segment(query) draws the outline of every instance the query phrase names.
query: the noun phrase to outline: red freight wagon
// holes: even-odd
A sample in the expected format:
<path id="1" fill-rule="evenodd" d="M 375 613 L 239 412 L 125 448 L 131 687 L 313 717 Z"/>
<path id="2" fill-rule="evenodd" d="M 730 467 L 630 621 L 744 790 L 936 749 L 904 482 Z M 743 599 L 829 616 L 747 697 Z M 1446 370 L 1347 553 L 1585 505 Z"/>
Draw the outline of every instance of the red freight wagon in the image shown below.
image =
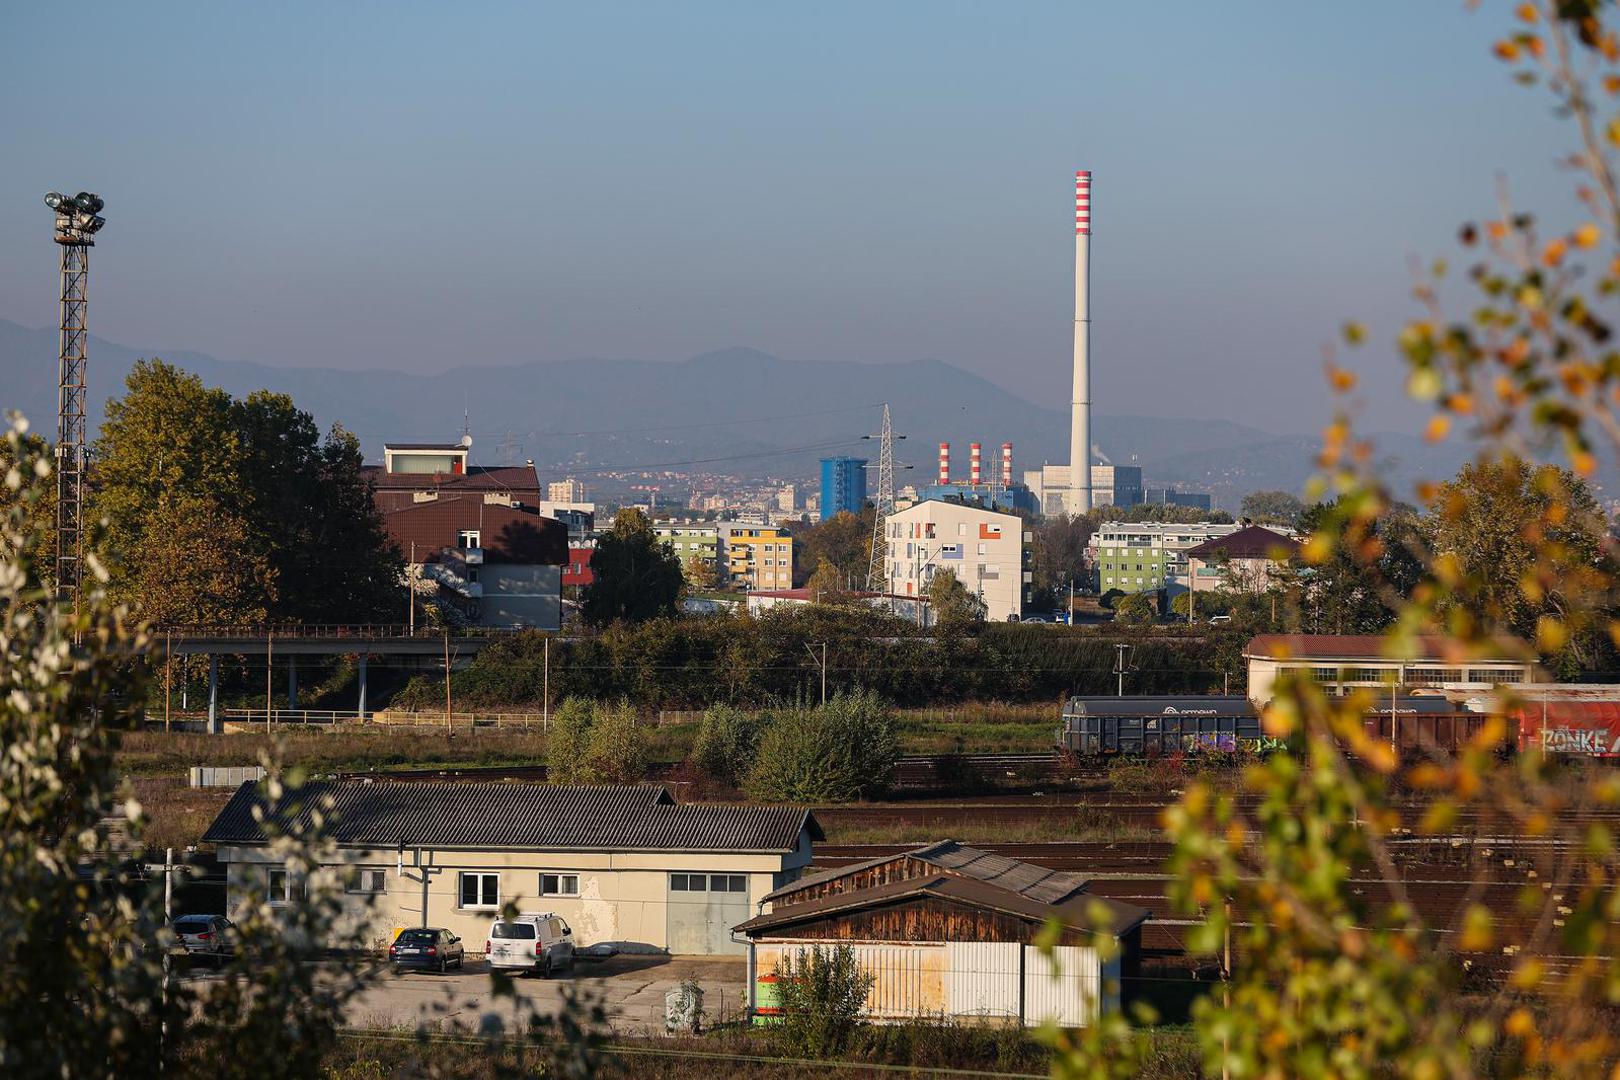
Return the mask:
<path id="1" fill-rule="evenodd" d="M 1620 756 L 1620 701 L 1568 700 L 1547 700 L 1527 702 L 1516 712 L 1520 751 L 1541 750 L 1549 753 L 1601 757 Z"/>

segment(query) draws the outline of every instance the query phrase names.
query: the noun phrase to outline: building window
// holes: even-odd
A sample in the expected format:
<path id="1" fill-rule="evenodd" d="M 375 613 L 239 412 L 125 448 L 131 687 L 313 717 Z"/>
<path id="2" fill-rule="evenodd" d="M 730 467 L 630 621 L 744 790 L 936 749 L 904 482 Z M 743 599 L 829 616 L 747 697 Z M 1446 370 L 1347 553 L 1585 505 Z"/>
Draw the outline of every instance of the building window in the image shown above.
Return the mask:
<path id="1" fill-rule="evenodd" d="M 1525 681 L 1524 671 L 1515 669 L 1494 670 L 1490 669 L 1475 669 L 1470 671 L 1469 681 L 1481 683 L 1521 683 Z"/>
<path id="2" fill-rule="evenodd" d="M 289 903 L 296 899 L 297 890 L 289 871 L 282 869 L 270 869 L 268 876 L 268 900 L 273 905 Z"/>
<path id="3" fill-rule="evenodd" d="M 474 873 L 464 872 L 459 875 L 459 908 L 464 909 L 496 909 L 500 902 L 499 873 Z"/>
<path id="4" fill-rule="evenodd" d="M 968 527 L 965 521 L 957 524 L 957 533 L 959 537 L 965 537 L 967 534 Z"/>
<path id="5" fill-rule="evenodd" d="M 386 892 L 386 871 L 382 869 L 370 868 L 363 868 L 358 871 L 355 879 L 348 887 L 346 891 L 350 893 L 363 894 L 381 894 Z"/>
<path id="6" fill-rule="evenodd" d="M 461 530 L 458 534 L 458 548 L 465 549 L 481 548 L 481 535 L 479 530 Z"/>
<path id="7" fill-rule="evenodd" d="M 977 553 L 979 556 L 983 556 L 987 554 L 987 546 L 984 542 L 977 545 Z"/>
<path id="8" fill-rule="evenodd" d="M 748 889 L 746 874 L 707 874 L 673 873 L 670 877 L 670 891 L 675 892 L 717 892 L 746 893 Z"/>
<path id="9" fill-rule="evenodd" d="M 561 873 L 557 874 L 543 873 L 540 877 L 540 895 L 544 897 L 579 897 L 579 876 L 574 873 Z"/>
<path id="10" fill-rule="evenodd" d="M 1343 681 L 1355 683 L 1381 683 L 1393 681 L 1397 673 L 1392 669 L 1364 668 L 1347 668 L 1344 672 Z"/>
<path id="11" fill-rule="evenodd" d="M 1462 669 L 1416 667 L 1407 669 L 1405 683 L 1414 686 L 1431 686 L 1464 681 Z"/>

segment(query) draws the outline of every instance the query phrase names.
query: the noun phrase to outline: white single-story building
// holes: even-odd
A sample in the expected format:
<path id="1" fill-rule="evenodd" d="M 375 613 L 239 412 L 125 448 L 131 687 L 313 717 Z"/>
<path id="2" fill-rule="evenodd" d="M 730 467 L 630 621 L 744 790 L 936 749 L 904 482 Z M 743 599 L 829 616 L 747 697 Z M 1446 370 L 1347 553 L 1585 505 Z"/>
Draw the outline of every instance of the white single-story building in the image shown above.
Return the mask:
<path id="1" fill-rule="evenodd" d="M 778 1009 L 776 987 L 782 959 L 816 948 L 850 947 L 858 964 L 874 979 L 863 1009 L 870 1020 L 894 1020 L 945 1016 L 1037 1025 L 1050 1021 L 1068 1027 L 1087 1026 L 1102 1012 L 1119 1009 L 1122 987 L 1139 969 L 1141 927 L 1151 913 L 1147 909 L 1089 894 L 1086 878 L 947 841 L 801 878 L 764 897 L 769 910 L 736 927 L 750 941 L 750 1007 L 766 1018 Z M 1048 952 L 1033 943 L 1053 921 L 1061 928 L 1058 943 Z M 1110 956 L 1097 947 L 1098 934 L 1118 945 Z"/>
<path id="2" fill-rule="evenodd" d="M 811 841 L 825 838 L 814 818 L 800 807 L 677 804 L 665 788 L 653 785 L 560 786 L 534 783 L 310 782 L 289 795 L 268 816 L 282 829 L 307 822 L 311 809 L 330 799 L 328 836 L 336 844 L 339 864 L 354 871 L 350 892 L 353 918 L 364 920 L 373 940 L 390 940 L 404 926 L 445 927 L 477 944 L 503 905 L 514 901 L 521 910 L 555 912 L 573 927 L 577 946 L 610 944 L 622 951 L 709 955 L 744 953 L 746 945 L 732 940 L 731 929 L 754 913 L 765 896 L 796 879 L 811 860 Z M 254 810 L 266 803 L 261 785 L 245 782 L 205 833 L 226 869 L 228 910 L 235 911 L 249 882 L 276 903 L 297 903 L 302 889 L 270 855 Z"/>
<path id="3" fill-rule="evenodd" d="M 1418 637 L 1400 654 L 1391 653 L 1392 640 L 1378 635 L 1331 635 L 1269 634 L 1253 637 L 1243 651 L 1248 670 L 1248 698 L 1261 707 L 1272 699 L 1277 678 L 1285 671 L 1309 670 L 1328 693 L 1343 694 L 1362 689 L 1418 688 L 1466 692 L 1485 692 L 1502 685 L 1514 686 L 1547 681 L 1545 672 L 1533 661 L 1506 656 L 1482 657 L 1465 655 L 1458 642 L 1438 637 Z"/>

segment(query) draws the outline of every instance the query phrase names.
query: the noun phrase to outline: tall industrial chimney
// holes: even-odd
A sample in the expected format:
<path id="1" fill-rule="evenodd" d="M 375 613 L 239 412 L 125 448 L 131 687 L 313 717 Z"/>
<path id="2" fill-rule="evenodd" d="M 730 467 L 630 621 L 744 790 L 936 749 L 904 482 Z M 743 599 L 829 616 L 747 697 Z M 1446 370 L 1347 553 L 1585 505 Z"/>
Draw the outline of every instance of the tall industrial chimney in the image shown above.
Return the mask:
<path id="1" fill-rule="evenodd" d="M 938 478 L 937 483 L 942 486 L 950 484 L 950 444 L 942 441 L 939 445 Z"/>
<path id="2" fill-rule="evenodd" d="M 970 486 L 976 488 L 980 485 L 982 476 L 981 467 L 981 444 L 973 441 L 970 445 Z"/>
<path id="3" fill-rule="evenodd" d="M 1091 172 L 1079 170 L 1076 174 L 1076 231 L 1073 365 L 1073 387 L 1070 446 L 1070 495 L 1067 508 L 1071 514 L 1088 513 L 1092 508 L 1089 357 L 1089 244 L 1091 217 Z"/>
<path id="4" fill-rule="evenodd" d="M 1004 441 L 1001 448 L 1001 485 L 1003 489 L 1009 488 L 1013 483 L 1013 443 Z"/>

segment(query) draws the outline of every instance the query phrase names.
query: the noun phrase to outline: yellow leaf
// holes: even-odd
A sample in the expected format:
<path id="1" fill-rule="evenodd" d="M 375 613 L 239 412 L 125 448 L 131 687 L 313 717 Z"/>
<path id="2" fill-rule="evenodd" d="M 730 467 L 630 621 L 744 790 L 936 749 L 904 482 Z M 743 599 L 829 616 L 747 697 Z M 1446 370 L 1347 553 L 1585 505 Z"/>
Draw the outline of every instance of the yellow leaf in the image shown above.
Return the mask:
<path id="1" fill-rule="evenodd" d="M 1480 952 L 1488 950 L 1492 947 L 1494 939 L 1493 919 L 1489 909 L 1479 904 L 1471 904 L 1465 914 L 1463 928 L 1460 940 L 1460 947 L 1463 951 Z"/>
<path id="2" fill-rule="evenodd" d="M 1516 13 L 1521 20 L 1527 23 L 1534 23 L 1538 21 L 1539 15 L 1539 11 L 1533 3 L 1526 2 L 1520 4 L 1516 9 Z"/>
<path id="3" fill-rule="evenodd" d="M 1620 145 L 1620 116 L 1610 120 L 1605 130 L 1606 136 L 1611 143 L 1616 145 Z"/>
<path id="4" fill-rule="evenodd" d="M 1519 48 L 1514 42 L 1507 40 L 1497 41 L 1493 48 L 1493 53 L 1500 59 L 1506 62 L 1511 62 L 1519 59 Z"/>
<path id="5" fill-rule="evenodd" d="M 1584 249 L 1589 249 L 1595 247 L 1601 239 L 1601 231 L 1597 225 L 1589 222 L 1578 227 L 1574 233 L 1574 239 L 1577 246 Z"/>
<path id="6" fill-rule="evenodd" d="M 1451 424 L 1450 418 L 1444 415 L 1436 415 L 1429 420 L 1424 435 L 1424 440 L 1432 444 L 1443 440 L 1449 431 Z"/>
<path id="7" fill-rule="evenodd" d="M 1536 633 L 1537 646 L 1544 653 L 1556 652 L 1564 646 L 1568 640 L 1568 630 L 1564 623 L 1555 617 L 1543 615 L 1538 619 Z"/>
<path id="8" fill-rule="evenodd" d="M 1571 457 L 1572 468 L 1582 478 L 1591 476 L 1595 470 L 1596 464 L 1595 456 L 1587 451 L 1581 450 L 1573 453 Z"/>
<path id="9" fill-rule="evenodd" d="M 1522 1039 L 1534 1032 L 1535 1026 L 1534 1017 L 1528 1009 L 1522 1007 L 1513 1011 L 1504 1022 L 1504 1031 L 1512 1037 Z"/>
<path id="10" fill-rule="evenodd" d="M 1566 241 L 1560 237 L 1549 242 L 1544 249 L 1542 255 L 1542 260 L 1548 267 L 1555 267 L 1561 264 L 1567 252 L 1568 246 Z"/>

